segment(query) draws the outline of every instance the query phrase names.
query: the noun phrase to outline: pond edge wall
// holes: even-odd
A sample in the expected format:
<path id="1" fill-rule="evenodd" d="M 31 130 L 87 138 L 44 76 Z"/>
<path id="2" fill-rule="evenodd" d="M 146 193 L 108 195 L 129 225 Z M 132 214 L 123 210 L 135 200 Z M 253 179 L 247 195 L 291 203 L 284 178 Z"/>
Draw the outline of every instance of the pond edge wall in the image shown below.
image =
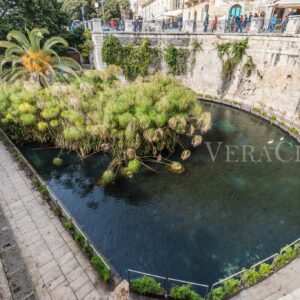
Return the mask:
<path id="1" fill-rule="evenodd" d="M 300 35 L 275 35 L 269 34 L 259 35 L 237 34 L 216 34 L 144 33 L 140 34 L 123 32 L 101 33 L 94 32 L 92 36 L 94 44 L 94 64 L 97 70 L 105 66 L 101 57 L 102 44 L 106 36 L 112 34 L 118 38 L 122 44 L 136 44 L 145 38 L 149 39 L 150 43 L 162 51 L 169 44 L 173 44 L 177 47 L 192 50 L 192 45 L 196 41 L 202 44 L 202 50 L 197 51 L 194 58 L 190 57 L 187 66 L 187 73 L 180 76 L 184 84 L 200 94 L 226 99 L 232 99 L 252 107 L 267 108 L 274 111 L 278 115 L 283 114 L 300 128 Z M 222 63 L 216 48 L 219 43 L 240 41 L 246 38 L 249 39 L 247 51 L 242 60 L 234 71 L 232 79 L 227 85 L 226 89 L 222 88 L 223 84 L 221 77 Z M 247 60 L 250 55 L 255 65 L 249 76 L 245 71 L 244 66 Z M 161 73 L 167 73 L 167 64 L 162 60 L 161 67 Z"/>

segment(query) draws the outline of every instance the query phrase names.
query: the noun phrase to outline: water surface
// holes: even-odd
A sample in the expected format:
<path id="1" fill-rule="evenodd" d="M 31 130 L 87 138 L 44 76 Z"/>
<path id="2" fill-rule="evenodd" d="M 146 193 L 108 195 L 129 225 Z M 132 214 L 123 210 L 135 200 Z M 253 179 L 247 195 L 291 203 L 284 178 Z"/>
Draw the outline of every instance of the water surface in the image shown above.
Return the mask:
<path id="1" fill-rule="evenodd" d="M 286 133 L 262 120 L 239 111 L 215 104 L 203 104 L 204 109 L 212 113 L 214 124 L 213 128 L 203 139 L 211 143 L 214 152 L 217 147 L 217 142 L 222 142 L 216 161 L 212 162 L 205 144 L 194 150 L 191 158 L 185 162 L 186 172 L 181 175 L 174 174 L 161 167 L 154 173 L 144 170 L 132 179 L 120 178 L 115 185 L 104 188 L 94 184 L 107 165 L 108 159 L 103 155 L 93 155 L 82 162 L 73 154 L 63 154 L 64 165 L 58 169 L 53 166 L 52 161 L 59 151 L 55 149 L 41 149 L 34 145 L 27 145 L 21 149 L 74 217 L 79 223 L 98 249 L 107 257 L 119 272 L 125 276 L 128 268 L 170 277 L 204 283 L 211 283 L 217 280 L 276 252 L 283 246 L 300 236 L 300 173 L 299 162 L 282 163 L 278 161 L 258 163 L 248 162 L 226 163 L 226 145 L 235 145 L 240 146 L 250 144 L 255 146 L 254 155 L 256 159 L 260 157 L 263 148 L 266 144 L 273 160 L 275 146 L 284 141 L 297 145 Z M 281 152 L 284 159 L 296 154 L 289 145 L 282 145 Z"/>

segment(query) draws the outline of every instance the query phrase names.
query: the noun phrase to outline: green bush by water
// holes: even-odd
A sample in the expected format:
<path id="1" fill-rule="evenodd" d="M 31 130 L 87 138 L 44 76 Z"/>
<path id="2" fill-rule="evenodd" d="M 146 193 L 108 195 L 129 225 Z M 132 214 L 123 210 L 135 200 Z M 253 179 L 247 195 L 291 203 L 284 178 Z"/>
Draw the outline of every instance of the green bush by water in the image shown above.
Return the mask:
<path id="1" fill-rule="evenodd" d="M 181 300 L 201 300 L 205 299 L 201 297 L 194 291 L 193 292 L 191 285 L 186 284 L 186 285 L 177 286 L 172 288 L 170 292 L 170 296 L 176 299 Z"/>
<path id="2" fill-rule="evenodd" d="M 154 278 L 148 276 L 145 276 L 132 280 L 130 284 L 134 291 L 140 294 L 145 294 L 150 293 L 157 294 L 161 294 L 165 291 L 164 290 L 161 286 L 161 284 L 157 282 Z"/>
<path id="3" fill-rule="evenodd" d="M 92 265 L 99 274 L 104 281 L 107 282 L 111 280 L 111 274 L 109 269 L 108 269 L 98 255 L 93 255 L 91 259 L 91 263 Z"/>

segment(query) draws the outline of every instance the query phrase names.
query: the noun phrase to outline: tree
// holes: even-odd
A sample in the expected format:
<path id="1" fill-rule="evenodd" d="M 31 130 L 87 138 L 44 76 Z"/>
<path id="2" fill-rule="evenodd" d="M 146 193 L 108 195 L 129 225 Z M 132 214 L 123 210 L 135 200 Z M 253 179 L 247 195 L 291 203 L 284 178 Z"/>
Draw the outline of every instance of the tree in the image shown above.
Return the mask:
<path id="1" fill-rule="evenodd" d="M 68 44 L 62 37 L 52 37 L 47 40 L 41 48 L 41 43 L 45 34 L 49 34 L 49 30 L 36 28 L 31 31 L 27 30 L 27 36 L 21 32 L 14 30 L 8 33 L 7 37 L 7 41 L 0 41 L 0 48 L 5 48 L 6 50 L 0 64 L 0 79 L 6 82 L 11 83 L 22 78 L 31 79 L 36 79 L 42 86 L 46 86 L 48 82 L 58 77 L 77 77 L 77 73 L 81 71 L 80 65 L 72 59 L 67 57 L 61 57 L 52 49 L 56 45 L 61 45 L 68 48 Z"/>
<path id="2" fill-rule="evenodd" d="M 130 4 L 129 0 L 106 0 L 103 8 L 104 12 L 104 13 L 103 19 L 107 21 L 114 18 L 124 18 L 128 16 L 130 11 Z M 102 11 L 100 11 L 100 14 L 102 15 Z"/>
<path id="3" fill-rule="evenodd" d="M 63 3 L 62 7 L 64 11 L 68 14 L 71 19 L 80 19 L 82 18 L 81 13 L 81 7 L 85 8 L 84 9 L 84 18 L 87 19 L 91 19 L 91 18 L 96 16 L 95 6 L 94 5 L 94 1 L 90 0 L 63 0 Z"/>
<path id="4" fill-rule="evenodd" d="M 57 0 L 17 0 L 19 1 L 11 0 L 0 0 L 0 40 L 4 39 L 7 33 L 12 29 L 24 31 L 25 28 L 31 29 L 36 28 L 48 28 L 51 35 L 58 35 L 62 33 L 66 33 L 66 30 L 62 27 L 70 24 L 70 17 L 62 10 L 62 4 Z"/>

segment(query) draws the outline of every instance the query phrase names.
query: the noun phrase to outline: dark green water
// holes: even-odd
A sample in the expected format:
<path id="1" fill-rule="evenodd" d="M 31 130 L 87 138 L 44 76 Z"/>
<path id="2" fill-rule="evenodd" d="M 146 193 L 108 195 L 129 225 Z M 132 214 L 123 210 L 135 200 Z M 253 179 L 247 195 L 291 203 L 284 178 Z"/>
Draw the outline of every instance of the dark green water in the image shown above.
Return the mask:
<path id="1" fill-rule="evenodd" d="M 63 154 L 64 165 L 56 169 L 52 164 L 53 157 L 59 152 L 54 149 L 36 149 L 36 145 L 23 146 L 22 150 L 88 235 L 96 246 L 112 263 L 119 272 L 125 276 L 128 268 L 181 279 L 204 283 L 211 283 L 219 279 L 272 254 L 288 243 L 300 236 L 300 162 L 283 163 L 279 161 L 257 163 L 249 162 L 232 163 L 226 162 L 226 145 L 235 145 L 240 146 L 248 144 L 255 146 L 254 158 L 259 158 L 264 145 L 268 146 L 271 159 L 274 159 L 274 150 L 281 140 L 290 142 L 296 147 L 296 142 L 279 129 L 257 118 L 235 110 L 214 104 L 203 104 L 205 109 L 212 113 L 214 124 L 213 128 L 203 140 L 211 142 L 214 151 L 217 147 L 217 142 L 222 142 L 216 161 L 212 162 L 205 144 L 193 151 L 192 157 L 184 163 L 187 172 L 179 176 L 159 167 L 157 175 L 145 170 L 132 179 L 120 178 L 115 185 L 104 188 L 95 186 L 94 183 L 106 166 L 108 160 L 102 155 L 95 155 L 81 163 L 75 155 Z M 296 153 L 289 145 L 281 145 L 281 156 L 286 158 Z M 236 151 L 241 155 L 241 149 Z"/>

